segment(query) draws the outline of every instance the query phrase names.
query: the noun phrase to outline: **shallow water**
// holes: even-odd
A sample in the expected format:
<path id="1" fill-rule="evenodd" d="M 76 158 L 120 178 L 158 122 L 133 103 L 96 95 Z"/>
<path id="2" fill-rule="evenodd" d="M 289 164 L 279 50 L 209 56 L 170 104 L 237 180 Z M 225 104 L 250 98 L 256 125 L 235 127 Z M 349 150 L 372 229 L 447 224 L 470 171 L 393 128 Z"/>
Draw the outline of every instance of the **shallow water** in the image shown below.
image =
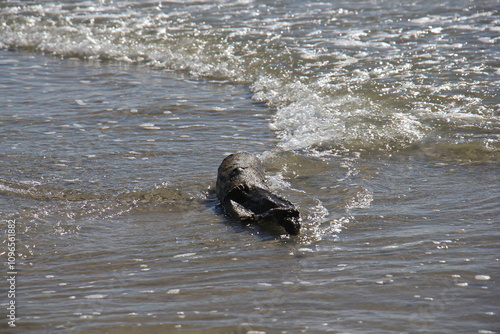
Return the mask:
<path id="1" fill-rule="evenodd" d="M 0 164 L 0 218 L 6 232 L 0 252 L 7 262 L 7 221 L 16 221 L 16 328 L 9 328 L 5 316 L 0 331 L 30 333 L 166 333 L 327 333 L 494 333 L 499 331 L 499 245 L 500 159 L 498 7 L 495 1 L 413 2 L 407 5 L 387 0 L 376 2 L 231 1 L 141 2 L 10 2 L 0 4 Z M 305 226 L 299 237 L 281 236 L 256 226 L 246 226 L 225 217 L 213 192 L 217 168 L 225 155 L 238 151 L 254 152 L 264 161 L 272 188 L 298 205 Z M 7 285 L 2 286 L 2 309 L 8 307 Z"/>

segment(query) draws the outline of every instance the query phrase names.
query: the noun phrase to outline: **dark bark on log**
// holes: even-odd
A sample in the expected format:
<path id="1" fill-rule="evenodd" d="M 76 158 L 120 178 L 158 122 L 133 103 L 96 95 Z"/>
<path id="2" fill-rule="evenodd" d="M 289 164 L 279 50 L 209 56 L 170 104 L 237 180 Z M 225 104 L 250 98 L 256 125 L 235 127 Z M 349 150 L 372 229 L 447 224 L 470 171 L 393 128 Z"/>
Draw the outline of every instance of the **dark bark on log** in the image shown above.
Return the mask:
<path id="1" fill-rule="evenodd" d="M 273 222 L 283 227 L 287 233 L 294 235 L 300 234 L 300 217 L 299 213 L 293 204 L 287 200 L 272 193 L 269 188 L 266 182 L 265 171 L 260 161 L 255 156 L 241 152 L 230 155 L 224 159 L 218 170 L 218 174 L 216 188 L 216 192 L 219 199 L 227 214 L 236 219 L 247 221 Z"/>

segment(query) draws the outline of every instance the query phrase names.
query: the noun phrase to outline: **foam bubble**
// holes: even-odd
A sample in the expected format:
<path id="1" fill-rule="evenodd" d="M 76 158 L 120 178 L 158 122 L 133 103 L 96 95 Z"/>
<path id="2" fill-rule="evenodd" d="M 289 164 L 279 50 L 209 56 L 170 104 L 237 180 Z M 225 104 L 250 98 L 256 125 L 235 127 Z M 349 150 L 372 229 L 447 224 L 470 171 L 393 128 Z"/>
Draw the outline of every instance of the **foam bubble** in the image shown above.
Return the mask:
<path id="1" fill-rule="evenodd" d="M 88 295 L 83 298 L 90 299 L 103 299 L 107 297 L 107 295 L 101 294 L 91 294 L 93 295 Z"/>
<path id="2" fill-rule="evenodd" d="M 196 255 L 196 253 L 182 253 L 184 254 L 179 254 L 172 257 L 174 258 L 179 258 L 190 257 Z"/>
<path id="3" fill-rule="evenodd" d="M 157 126 L 153 123 L 142 123 L 144 124 L 140 124 L 139 127 L 149 130 L 157 130 L 162 129 L 158 126 Z"/>

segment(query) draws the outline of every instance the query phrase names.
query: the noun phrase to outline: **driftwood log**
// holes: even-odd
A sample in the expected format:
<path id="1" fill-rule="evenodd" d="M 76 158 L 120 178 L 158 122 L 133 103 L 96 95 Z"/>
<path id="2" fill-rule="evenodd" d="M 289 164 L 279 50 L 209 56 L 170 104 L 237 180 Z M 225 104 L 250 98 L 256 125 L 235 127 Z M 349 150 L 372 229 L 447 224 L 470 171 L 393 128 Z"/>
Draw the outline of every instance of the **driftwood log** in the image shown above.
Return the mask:
<path id="1" fill-rule="evenodd" d="M 259 159 L 248 153 L 241 152 L 230 155 L 224 159 L 218 170 L 218 174 L 216 188 L 216 193 L 227 214 L 236 219 L 243 221 L 258 222 L 262 225 L 271 224 L 275 223 L 284 228 L 286 232 L 292 235 L 297 235 L 300 231 L 300 216 L 298 211 L 291 202 L 283 198 L 272 193 L 267 184 L 264 168 Z"/>

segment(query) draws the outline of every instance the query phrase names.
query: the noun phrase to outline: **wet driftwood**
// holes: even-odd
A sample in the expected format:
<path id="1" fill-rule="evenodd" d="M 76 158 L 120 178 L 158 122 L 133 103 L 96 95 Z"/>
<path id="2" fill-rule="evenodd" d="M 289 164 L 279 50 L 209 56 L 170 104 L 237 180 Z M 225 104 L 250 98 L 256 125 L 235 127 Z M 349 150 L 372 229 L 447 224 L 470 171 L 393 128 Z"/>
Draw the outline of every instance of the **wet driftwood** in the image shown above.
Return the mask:
<path id="1" fill-rule="evenodd" d="M 224 159 L 218 170 L 216 190 L 217 195 L 227 214 L 242 221 L 253 221 L 261 223 L 276 223 L 284 228 L 287 233 L 294 235 L 299 234 L 300 228 L 300 216 L 298 211 L 291 202 L 271 192 L 266 182 L 265 171 L 260 161 L 253 155 L 241 152 L 230 155 Z"/>

